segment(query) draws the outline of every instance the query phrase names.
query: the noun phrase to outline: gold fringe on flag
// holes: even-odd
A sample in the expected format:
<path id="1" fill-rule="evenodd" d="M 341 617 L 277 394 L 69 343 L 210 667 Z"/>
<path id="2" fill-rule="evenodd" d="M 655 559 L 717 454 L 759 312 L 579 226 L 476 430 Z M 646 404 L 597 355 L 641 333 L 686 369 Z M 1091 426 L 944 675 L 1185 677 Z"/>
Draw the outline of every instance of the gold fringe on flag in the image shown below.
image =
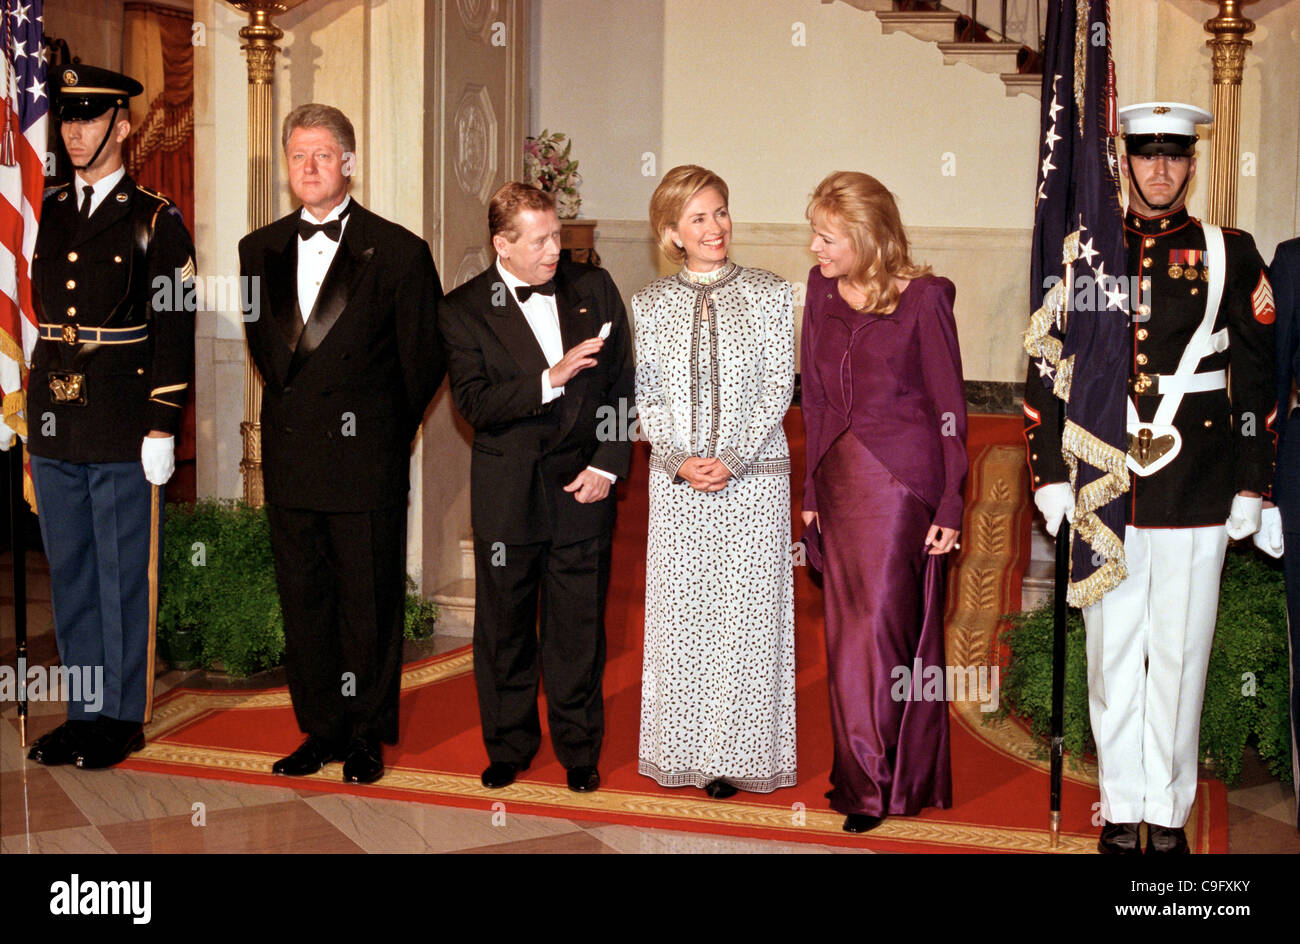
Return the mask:
<path id="1" fill-rule="evenodd" d="M 1124 580 L 1127 573 L 1122 537 L 1117 535 L 1100 520 L 1097 510 L 1128 491 L 1129 485 L 1124 453 L 1067 419 L 1062 431 L 1061 452 L 1068 469 L 1076 504 L 1071 533 L 1073 539 L 1083 540 L 1105 562 L 1082 581 L 1070 580 L 1067 585 L 1067 603 L 1081 608 L 1098 602 L 1104 594 Z M 1053 390 L 1055 396 L 1068 404 L 1072 385 L 1074 357 L 1063 357 L 1063 342 L 1052 333 L 1053 326 L 1064 336 L 1068 311 L 1067 281 L 1059 280 L 1044 296 L 1042 306 L 1032 314 L 1022 345 L 1031 358 L 1042 359 L 1054 369 Z M 1063 243 L 1063 261 L 1068 271 L 1078 257 L 1080 232 L 1076 230 L 1067 235 Z M 1079 460 L 1101 471 L 1103 475 L 1080 490 L 1076 487 Z"/>

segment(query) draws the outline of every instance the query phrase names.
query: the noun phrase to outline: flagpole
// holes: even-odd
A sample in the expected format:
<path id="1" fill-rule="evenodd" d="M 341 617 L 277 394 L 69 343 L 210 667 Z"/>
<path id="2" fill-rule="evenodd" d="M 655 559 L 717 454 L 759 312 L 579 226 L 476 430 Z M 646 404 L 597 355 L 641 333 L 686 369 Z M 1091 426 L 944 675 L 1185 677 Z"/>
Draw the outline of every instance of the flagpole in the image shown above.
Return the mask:
<path id="1" fill-rule="evenodd" d="M 1052 677 L 1050 733 L 1049 822 L 1049 848 L 1059 848 L 1061 825 L 1061 799 L 1063 776 L 1063 728 L 1066 646 L 1067 595 L 1071 546 L 1071 526 L 1068 514 L 1062 518 L 1056 539 L 1053 620 Z M 1067 262 L 1063 284 L 1066 290 L 1062 306 L 1059 329 L 1064 337 L 1070 312 L 1070 304 L 1074 289 L 1073 276 L 1073 262 Z M 1065 401 L 1057 397 L 1058 423 L 1056 428 L 1064 430 L 1066 419 Z"/>
<path id="2" fill-rule="evenodd" d="M 24 469 L 22 444 L 16 440 L 9 451 L 8 482 L 14 599 L 16 668 L 20 675 L 18 682 L 18 713 L 20 746 L 26 747 L 28 704 L 25 685 L 25 670 L 28 645 L 27 636 L 27 610 L 25 556 L 25 503 L 22 491 Z M 12 435 L 6 428 L 0 435 Z"/>

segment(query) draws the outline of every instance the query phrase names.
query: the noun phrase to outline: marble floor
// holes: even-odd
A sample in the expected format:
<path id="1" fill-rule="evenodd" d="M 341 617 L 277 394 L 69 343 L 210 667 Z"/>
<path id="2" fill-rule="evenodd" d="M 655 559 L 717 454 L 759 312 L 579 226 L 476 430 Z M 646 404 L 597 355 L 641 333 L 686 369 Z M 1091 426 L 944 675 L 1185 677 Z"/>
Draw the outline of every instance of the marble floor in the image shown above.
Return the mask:
<path id="1" fill-rule="evenodd" d="M 0 853 L 418 853 L 855 853 L 869 850 L 726 837 L 523 814 L 464 809 L 278 787 L 259 786 L 122 770 L 85 771 L 70 767 L 44 767 L 27 760 L 19 738 L 16 704 L 6 700 L 0 707 Z M 1229 840 L 1232 853 L 1300 853 L 1300 835 L 1295 828 L 1295 802 L 1289 786 L 1273 780 L 1252 753 L 1246 760 L 1241 784 L 1229 791 Z M 53 662 L 55 651 L 50 618 L 48 577 L 43 559 L 31 554 L 28 566 L 29 662 Z M 14 664 L 14 614 L 9 554 L 0 557 L 0 662 Z M 64 715 L 61 705 L 33 701 L 30 706 L 28 742 L 58 724 Z M 176 671 L 159 678 L 162 688 L 171 688 L 187 676 Z M 451 638 L 437 642 L 436 650 L 464 645 L 464 639 Z"/>

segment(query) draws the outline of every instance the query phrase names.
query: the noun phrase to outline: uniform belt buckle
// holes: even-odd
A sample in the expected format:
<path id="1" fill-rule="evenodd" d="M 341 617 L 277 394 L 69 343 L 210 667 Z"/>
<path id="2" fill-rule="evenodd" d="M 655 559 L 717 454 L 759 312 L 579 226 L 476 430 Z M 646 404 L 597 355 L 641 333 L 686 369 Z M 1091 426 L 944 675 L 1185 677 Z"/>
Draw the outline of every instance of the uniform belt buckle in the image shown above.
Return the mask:
<path id="1" fill-rule="evenodd" d="M 1152 475 L 1172 462 L 1181 450 L 1182 436 L 1175 426 L 1146 423 L 1132 423 L 1128 426 L 1126 463 L 1129 470 L 1142 477 Z"/>
<path id="2" fill-rule="evenodd" d="M 61 338 L 63 342 L 69 345 L 73 345 L 77 343 L 79 334 L 78 325 L 69 323 L 62 326 L 61 333 Z"/>
<path id="3" fill-rule="evenodd" d="M 81 406 L 86 406 L 85 373 L 70 371 L 51 371 L 48 376 L 50 390 L 54 401 L 61 404 Z"/>

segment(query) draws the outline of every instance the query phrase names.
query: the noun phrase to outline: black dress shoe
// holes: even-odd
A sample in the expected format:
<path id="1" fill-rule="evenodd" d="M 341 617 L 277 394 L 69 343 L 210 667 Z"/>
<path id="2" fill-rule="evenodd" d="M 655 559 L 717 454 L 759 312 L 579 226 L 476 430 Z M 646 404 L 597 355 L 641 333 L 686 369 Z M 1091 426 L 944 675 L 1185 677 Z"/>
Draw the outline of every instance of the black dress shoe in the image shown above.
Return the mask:
<path id="1" fill-rule="evenodd" d="M 1168 827 L 1148 824 L 1148 839 L 1145 851 L 1147 855 L 1189 855 L 1190 851 L 1184 827 Z"/>
<path id="2" fill-rule="evenodd" d="M 344 782 L 362 784 L 373 783 L 382 777 L 384 770 L 382 755 L 382 748 L 378 740 L 371 738 L 355 738 L 345 751 L 342 778 Z"/>
<path id="3" fill-rule="evenodd" d="M 272 767 L 272 774 L 284 776 L 305 776 L 318 772 L 325 764 L 340 759 L 338 749 L 333 741 L 315 736 L 308 736 L 293 753 L 275 762 Z"/>
<path id="4" fill-rule="evenodd" d="M 843 831 L 856 834 L 867 832 L 877 827 L 884 821 L 884 817 L 875 816 L 864 814 L 847 814 L 842 827 Z"/>
<path id="5" fill-rule="evenodd" d="M 141 722 L 123 721 L 101 715 L 88 730 L 78 750 L 75 765 L 82 769 L 102 769 L 114 766 L 144 746 L 143 726 Z"/>
<path id="6" fill-rule="evenodd" d="M 593 766 L 582 765 L 567 769 L 567 786 L 573 792 L 584 793 L 596 791 L 600 784 L 600 778 L 597 768 Z"/>
<path id="7" fill-rule="evenodd" d="M 1103 854 L 1120 855 L 1142 854 L 1139 840 L 1139 823 L 1112 823 L 1108 821 L 1104 821 L 1098 845 L 1098 851 Z"/>
<path id="8" fill-rule="evenodd" d="M 481 782 L 484 787 L 492 789 L 503 788 L 513 783 L 518 773 L 528 769 L 529 763 L 518 764 L 506 761 L 494 761 L 484 770 L 481 776 Z"/>
<path id="9" fill-rule="evenodd" d="M 724 780 L 719 778 L 709 782 L 704 789 L 708 796 L 715 799 L 726 799 L 738 794 L 738 788 Z"/>
<path id="10" fill-rule="evenodd" d="M 27 755 L 29 759 L 47 766 L 53 766 L 75 763 L 80 748 L 94 722 L 85 720 L 68 720 L 36 740 L 32 745 Z"/>

